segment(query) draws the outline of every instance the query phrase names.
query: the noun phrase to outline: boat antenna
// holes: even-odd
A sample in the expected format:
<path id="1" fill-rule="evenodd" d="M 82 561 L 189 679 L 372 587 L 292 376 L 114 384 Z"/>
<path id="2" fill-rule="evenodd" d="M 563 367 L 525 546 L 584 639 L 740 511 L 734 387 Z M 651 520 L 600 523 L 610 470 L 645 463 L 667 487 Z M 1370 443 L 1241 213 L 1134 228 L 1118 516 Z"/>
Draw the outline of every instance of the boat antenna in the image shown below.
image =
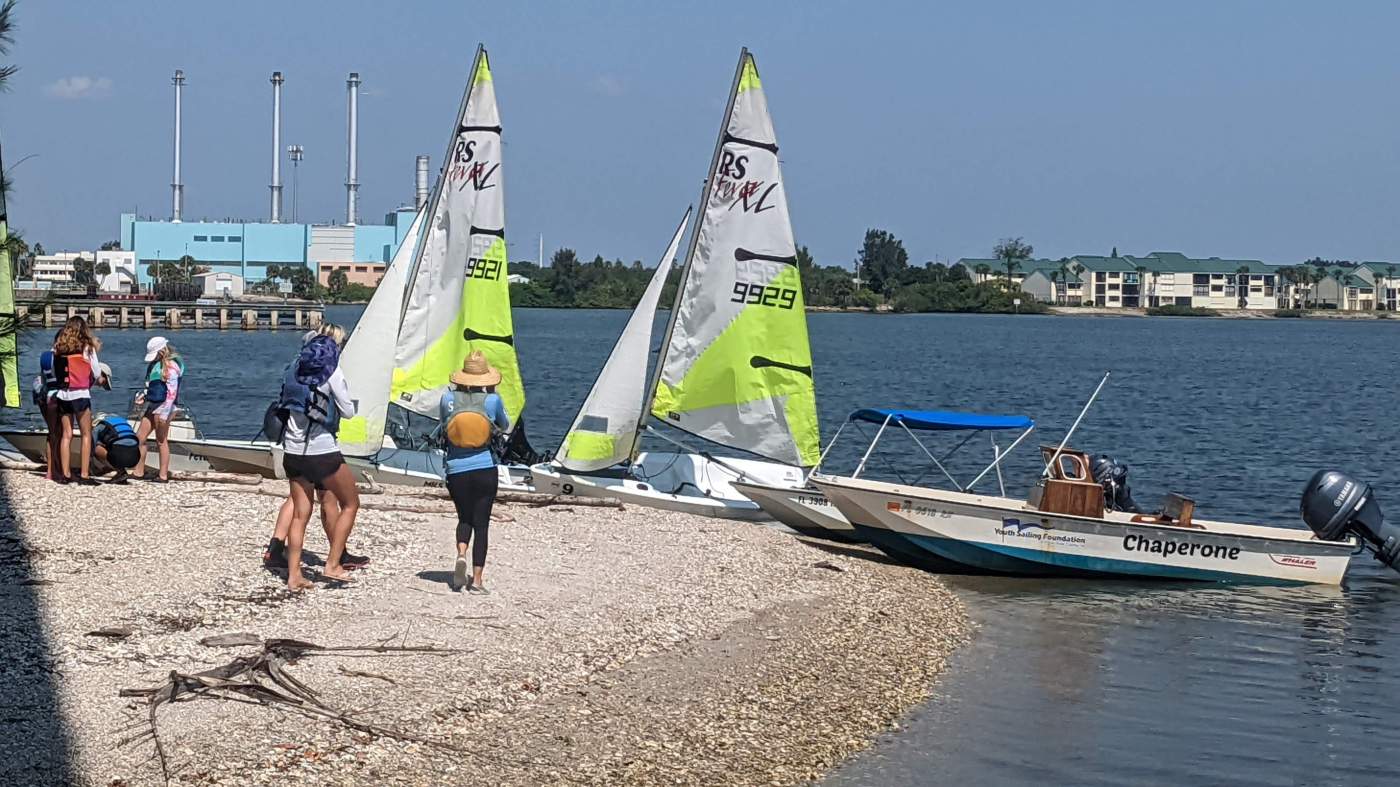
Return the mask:
<path id="1" fill-rule="evenodd" d="M 1042 478 L 1050 478 L 1051 470 L 1057 462 L 1061 453 L 1077 429 L 1112 373 L 1106 371 L 1103 377 L 1084 406 L 1046 465 L 1042 474 Z"/>
<path id="2" fill-rule="evenodd" d="M 668 321 L 657 355 L 652 377 L 649 384 L 631 454 L 633 461 L 638 456 L 645 424 L 649 418 L 660 380 L 697 248 L 699 235 L 705 220 L 713 184 L 725 141 L 725 136 L 730 124 L 744 67 L 749 57 L 749 51 L 743 46 L 740 54 L 726 108 L 702 190 L 698 219 L 691 231 L 690 241 L 673 300 Z"/>

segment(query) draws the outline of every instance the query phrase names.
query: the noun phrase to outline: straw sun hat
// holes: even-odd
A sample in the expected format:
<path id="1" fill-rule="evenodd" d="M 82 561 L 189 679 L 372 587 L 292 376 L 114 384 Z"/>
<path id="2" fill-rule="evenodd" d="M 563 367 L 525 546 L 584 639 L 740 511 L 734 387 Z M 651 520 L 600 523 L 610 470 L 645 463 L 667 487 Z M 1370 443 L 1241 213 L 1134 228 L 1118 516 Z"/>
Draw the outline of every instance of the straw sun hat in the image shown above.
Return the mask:
<path id="1" fill-rule="evenodd" d="M 488 387 L 498 385 L 502 380 L 500 372 L 490 365 L 481 351 L 473 351 L 465 360 L 462 369 L 451 374 L 450 383 L 464 387 Z"/>

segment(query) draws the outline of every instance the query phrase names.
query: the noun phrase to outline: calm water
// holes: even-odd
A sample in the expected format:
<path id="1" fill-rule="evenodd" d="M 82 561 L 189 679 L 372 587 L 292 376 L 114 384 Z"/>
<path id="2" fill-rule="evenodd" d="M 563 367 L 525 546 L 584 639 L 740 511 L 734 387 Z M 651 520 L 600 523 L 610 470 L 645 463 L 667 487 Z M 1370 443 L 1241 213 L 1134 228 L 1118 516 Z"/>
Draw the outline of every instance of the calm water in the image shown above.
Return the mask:
<path id="1" fill-rule="evenodd" d="M 937 700 L 912 715 L 904 729 L 831 777 L 832 784 L 980 783 L 999 784 L 1337 784 L 1392 783 L 1391 750 L 1400 732 L 1400 677 L 1380 659 L 1400 656 L 1400 578 L 1359 557 L 1343 588 L 1235 589 L 1211 586 L 964 578 L 952 579 L 983 629 L 976 643 L 959 654 Z M 1033 415 L 1041 442 L 1057 442 L 1105 370 L 1114 375 L 1073 442 L 1082 449 L 1111 452 L 1130 465 L 1134 495 L 1148 507 L 1172 490 L 1194 497 L 1203 516 L 1297 526 L 1298 493 L 1313 470 L 1343 468 L 1374 484 L 1383 507 L 1400 517 L 1400 396 L 1393 381 L 1400 366 L 1400 321 L 1382 322 L 866 315 L 820 314 L 809 319 L 823 425 L 827 436 L 858 405 L 941 407 Z M 555 447 L 628 315 L 618 312 L 518 310 L 515 331 L 527 387 L 529 431 L 538 448 Z M 166 334 L 186 353 L 190 376 L 185 396 L 206 434 L 248 438 L 298 340 L 296 333 L 182 332 Z M 115 368 L 119 386 L 138 381 L 146 332 L 106 331 L 103 358 Z M 1036 472 L 1034 438 L 1006 466 L 1009 492 L 1023 493 Z M 872 471 L 886 476 L 906 470 L 917 449 L 894 438 Z M 976 472 L 990 457 L 991 447 L 978 439 L 965 448 L 954 472 Z M 843 436 L 829 465 L 849 468 L 864 442 Z M 25 337 L 22 369 L 31 370 L 44 331 Z M 120 411 L 126 390 L 98 397 L 98 407 Z M 358 308 L 332 308 L 329 319 L 353 324 Z"/>

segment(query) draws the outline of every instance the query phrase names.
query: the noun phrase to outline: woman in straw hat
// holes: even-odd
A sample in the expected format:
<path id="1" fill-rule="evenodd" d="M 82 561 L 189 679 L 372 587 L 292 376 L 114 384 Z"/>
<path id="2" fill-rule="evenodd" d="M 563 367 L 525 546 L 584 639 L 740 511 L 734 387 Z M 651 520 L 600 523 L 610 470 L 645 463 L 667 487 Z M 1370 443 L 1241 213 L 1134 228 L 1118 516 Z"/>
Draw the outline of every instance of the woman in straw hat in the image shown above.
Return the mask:
<path id="1" fill-rule="evenodd" d="M 462 369 L 450 375 L 450 391 L 441 398 L 440 421 L 446 436 L 446 483 L 458 514 L 457 537 L 457 556 L 454 567 L 454 588 L 480 594 L 488 593 L 482 578 L 487 553 L 489 520 L 498 489 L 496 462 L 491 450 L 491 438 L 496 434 L 509 431 L 510 423 L 502 399 L 494 390 L 501 380 L 501 373 L 489 365 L 482 351 L 474 351 L 466 358 Z M 472 577 L 467 579 L 467 551 L 469 544 L 472 548 Z"/>

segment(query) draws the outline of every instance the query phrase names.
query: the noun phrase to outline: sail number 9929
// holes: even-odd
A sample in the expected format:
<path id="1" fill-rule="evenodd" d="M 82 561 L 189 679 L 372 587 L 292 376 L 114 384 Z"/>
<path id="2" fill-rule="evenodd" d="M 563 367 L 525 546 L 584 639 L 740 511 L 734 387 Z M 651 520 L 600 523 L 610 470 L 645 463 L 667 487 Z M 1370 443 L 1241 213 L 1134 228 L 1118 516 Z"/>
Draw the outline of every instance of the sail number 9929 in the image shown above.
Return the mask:
<path id="1" fill-rule="evenodd" d="M 747 304 L 754 304 L 792 310 L 795 304 L 797 292 L 792 288 L 785 288 L 757 283 L 735 282 L 731 302 Z"/>

